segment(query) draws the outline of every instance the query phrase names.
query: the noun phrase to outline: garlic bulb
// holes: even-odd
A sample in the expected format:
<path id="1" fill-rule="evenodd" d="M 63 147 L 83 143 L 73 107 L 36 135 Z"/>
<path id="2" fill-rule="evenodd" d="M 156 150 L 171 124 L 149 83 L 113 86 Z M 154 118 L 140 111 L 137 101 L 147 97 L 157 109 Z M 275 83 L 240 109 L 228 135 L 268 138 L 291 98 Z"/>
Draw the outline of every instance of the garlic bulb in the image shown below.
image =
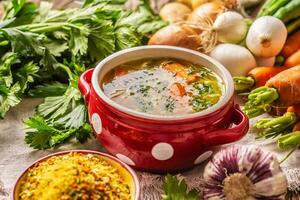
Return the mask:
<path id="1" fill-rule="evenodd" d="M 253 200 L 257 199 L 270 200 L 279 200 L 283 199 L 287 190 L 287 180 L 285 175 L 282 171 L 276 158 L 271 152 L 267 152 L 255 146 L 248 146 L 234 145 L 219 151 L 206 166 L 204 172 L 204 178 L 205 184 L 203 194 L 204 200 Z"/>

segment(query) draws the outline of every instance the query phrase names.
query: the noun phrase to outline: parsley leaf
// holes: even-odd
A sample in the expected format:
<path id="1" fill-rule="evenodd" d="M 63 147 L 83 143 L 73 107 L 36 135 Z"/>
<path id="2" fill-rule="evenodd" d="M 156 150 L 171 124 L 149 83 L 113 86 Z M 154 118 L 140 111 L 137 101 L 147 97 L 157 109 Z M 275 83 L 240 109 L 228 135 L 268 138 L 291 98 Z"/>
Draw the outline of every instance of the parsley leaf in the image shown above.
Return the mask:
<path id="1" fill-rule="evenodd" d="M 34 116 L 23 122 L 29 127 L 26 130 L 25 142 L 35 149 L 46 149 L 57 145 L 60 144 L 71 137 L 76 131 L 76 129 L 66 129 L 60 130 L 56 128 L 51 124 L 50 124 L 41 117 L 37 115 Z"/>
<path id="2" fill-rule="evenodd" d="M 165 192 L 165 193 L 162 197 L 163 200 L 199 200 L 199 195 L 198 191 L 194 189 L 188 192 L 187 190 L 187 186 L 184 180 L 180 181 L 179 182 L 175 176 L 167 175 L 164 182 L 163 188 Z"/>
<path id="3" fill-rule="evenodd" d="M 34 78 L 38 76 L 37 74 L 39 70 L 39 66 L 31 61 L 20 68 L 15 72 L 16 79 L 19 83 L 21 88 L 21 92 L 24 93 L 27 88 L 29 83 L 33 83 L 34 82 Z"/>
<path id="4" fill-rule="evenodd" d="M 19 93 L 21 89 L 19 83 L 15 83 L 10 89 L 9 87 L 9 92 L 5 95 L 0 95 L 0 117 L 3 119 L 6 113 L 10 108 L 11 107 L 16 106 L 19 102 L 20 104 L 21 99 L 18 97 L 18 93 Z"/>
<path id="5" fill-rule="evenodd" d="M 29 90 L 29 96 L 34 97 L 46 97 L 55 96 L 59 96 L 64 94 L 68 87 L 68 86 L 69 85 L 58 82 L 51 82 L 53 83 L 42 84 L 44 85 L 39 85 L 34 88 Z"/>

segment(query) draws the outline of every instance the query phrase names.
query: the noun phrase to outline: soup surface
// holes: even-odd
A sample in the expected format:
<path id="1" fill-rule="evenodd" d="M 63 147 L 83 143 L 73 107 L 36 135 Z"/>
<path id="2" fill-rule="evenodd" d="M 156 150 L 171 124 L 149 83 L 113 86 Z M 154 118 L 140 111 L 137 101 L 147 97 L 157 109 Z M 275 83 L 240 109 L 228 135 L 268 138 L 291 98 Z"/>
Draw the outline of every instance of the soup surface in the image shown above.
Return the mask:
<path id="1" fill-rule="evenodd" d="M 181 60 L 169 59 L 144 60 L 140 60 L 123 64 L 115 68 L 106 74 L 101 84 L 105 95 L 117 103 L 131 109 L 147 113 L 159 115 L 170 115 L 187 114 L 202 111 L 212 106 L 218 102 L 222 94 L 222 82 L 218 75 L 208 69 L 197 64 Z"/>

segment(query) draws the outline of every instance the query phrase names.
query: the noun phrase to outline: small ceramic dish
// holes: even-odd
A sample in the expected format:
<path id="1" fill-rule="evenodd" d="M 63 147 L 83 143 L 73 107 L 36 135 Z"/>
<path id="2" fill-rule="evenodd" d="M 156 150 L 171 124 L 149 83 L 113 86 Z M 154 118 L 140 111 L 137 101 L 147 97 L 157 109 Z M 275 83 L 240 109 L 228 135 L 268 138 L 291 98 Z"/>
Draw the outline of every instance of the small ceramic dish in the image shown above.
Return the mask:
<path id="1" fill-rule="evenodd" d="M 79 81 L 79 88 L 88 107 L 89 113 L 89 118 L 94 130 L 95 136 L 108 151 L 124 162 L 138 169 L 154 172 L 165 172 L 176 171 L 190 168 L 200 163 L 209 157 L 212 153 L 212 146 L 234 142 L 240 139 L 247 133 L 249 125 L 249 121 L 246 115 L 240 111 L 239 107 L 234 102 L 234 85 L 232 77 L 225 67 L 218 62 L 208 56 L 195 51 L 177 47 L 165 46 L 142 46 L 121 51 L 114 54 L 101 61 L 94 69 L 90 69 L 82 74 Z M 106 74 L 115 67 L 128 62 L 143 59 L 154 59 L 156 58 L 172 58 L 186 60 L 190 62 L 198 64 L 211 70 L 221 78 L 224 85 L 224 90 L 220 99 L 216 104 L 203 111 L 190 114 L 171 116 L 162 116 L 136 111 L 125 107 L 118 104 L 106 96 L 100 86 L 101 82 Z M 231 127 L 232 123 L 236 126 Z"/>
<path id="2" fill-rule="evenodd" d="M 111 165 L 118 170 L 120 174 L 129 185 L 131 196 L 132 194 L 132 200 L 139 200 L 140 194 L 140 187 L 138 178 L 135 172 L 126 164 L 119 160 L 114 157 L 107 154 L 89 150 L 70 150 L 68 151 L 64 151 L 48 155 L 36 161 L 31 165 L 22 173 L 21 174 L 17 180 L 14 186 L 12 196 L 12 200 L 19 200 L 19 196 L 20 184 L 25 177 L 26 173 L 28 173 L 28 170 L 32 168 L 37 164 L 46 160 L 50 158 L 50 157 L 57 156 L 74 152 L 86 154 L 90 154 L 101 157 L 102 159 L 106 161 Z"/>

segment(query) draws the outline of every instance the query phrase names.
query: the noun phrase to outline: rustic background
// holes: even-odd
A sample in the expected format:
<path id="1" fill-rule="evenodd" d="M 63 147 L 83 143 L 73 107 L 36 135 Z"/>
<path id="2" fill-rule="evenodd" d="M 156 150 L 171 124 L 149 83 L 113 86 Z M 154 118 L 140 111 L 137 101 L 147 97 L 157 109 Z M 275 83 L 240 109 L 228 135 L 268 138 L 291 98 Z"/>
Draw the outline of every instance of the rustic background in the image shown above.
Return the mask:
<path id="1" fill-rule="evenodd" d="M 59 151 L 71 149 L 85 149 L 101 151 L 105 151 L 97 141 L 93 138 L 83 145 L 77 143 L 73 141 L 70 142 L 54 149 L 42 151 L 34 150 L 24 143 L 24 127 L 22 121 L 28 117 L 33 115 L 35 107 L 43 101 L 40 99 L 25 99 L 17 106 L 10 110 L 5 119 L 0 121 L 0 200 L 5 200 L 9 198 L 13 186 L 20 173 L 29 165 L 34 161 L 46 155 Z M 138 174 L 140 178 L 142 190 L 142 200 L 159 200 L 162 192 L 161 188 L 163 176 L 139 172 Z M 282 165 L 285 171 L 288 175 L 290 184 L 296 188 L 300 186 L 300 170 L 296 170 L 300 165 L 300 155 L 298 150 Z M 278 152 L 275 145 L 270 141 L 257 141 L 254 139 L 256 130 L 251 128 L 245 138 L 238 142 L 240 144 L 253 144 L 258 145 L 277 154 L 279 159 L 283 158 L 286 152 Z M 206 165 L 204 163 L 190 171 L 182 173 L 177 177 L 186 179 L 189 186 L 201 190 L 202 179 L 201 179 L 203 167 Z M 65 0 L 53 0 L 55 8 L 73 7 L 79 5 L 81 1 Z M 157 10 L 168 0 L 152 0 L 152 7 Z M 130 0 L 127 4 L 130 8 L 136 4 L 137 0 Z M 252 125 L 257 119 L 257 118 L 250 121 Z M 33 0 L 31 1 L 39 2 L 39 0 Z"/>

